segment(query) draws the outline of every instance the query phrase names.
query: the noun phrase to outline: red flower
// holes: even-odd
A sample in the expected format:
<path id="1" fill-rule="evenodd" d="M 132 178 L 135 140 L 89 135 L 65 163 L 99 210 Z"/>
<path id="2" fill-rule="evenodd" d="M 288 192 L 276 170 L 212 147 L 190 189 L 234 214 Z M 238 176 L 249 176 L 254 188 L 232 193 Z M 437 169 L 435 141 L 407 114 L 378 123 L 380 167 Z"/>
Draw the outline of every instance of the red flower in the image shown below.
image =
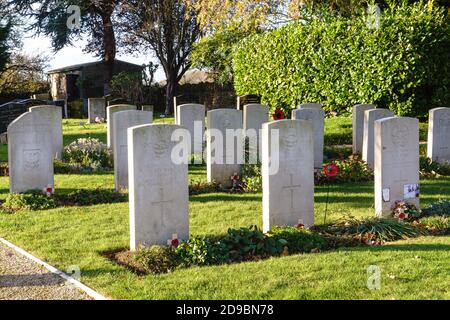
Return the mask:
<path id="1" fill-rule="evenodd" d="M 171 245 L 173 248 L 177 248 L 179 245 L 179 240 L 177 239 L 172 239 L 171 241 Z"/>
<path id="2" fill-rule="evenodd" d="M 305 225 L 301 223 L 300 223 L 296 225 L 296 228 L 300 229 L 304 229 L 305 227 Z"/>
<path id="3" fill-rule="evenodd" d="M 51 193 L 53 193 L 53 188 L 51 187 L 47 187 L 46 192 Z"/>
<path id="4" fill-rule="evenodd" d="M 336 177 L 339 173 L 339 168 L 336 164 L 332 163 L 333 164 L 329 164 L 324 167 L 324 173 L 326 177 Z"/>
<path id="5" fill-rule="evenodd" d="M 272 115 L 273 119 L 276 120 L 282 120 L 286 118 L 285 114 L 283 109 L 277 108 L 273 114 Z"/>
<path id="6" fill-rule="evenodd" d="M 404 220 L 406 218 L 406 214 L 404 213 L 400 213 L 398 217 L 400 220 Z"/>

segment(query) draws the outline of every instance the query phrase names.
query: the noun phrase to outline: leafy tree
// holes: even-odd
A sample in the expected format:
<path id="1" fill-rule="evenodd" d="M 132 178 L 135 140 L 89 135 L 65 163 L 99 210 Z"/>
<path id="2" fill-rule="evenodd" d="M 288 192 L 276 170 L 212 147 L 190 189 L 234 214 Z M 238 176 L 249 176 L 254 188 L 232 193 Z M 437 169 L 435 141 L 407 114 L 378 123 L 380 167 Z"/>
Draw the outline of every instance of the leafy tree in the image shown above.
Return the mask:
<path id="1" fill-rule="evenodd" d="M 178 83 L 182 77 L 191 65 L 188 58 L 192 50 L 193 44 L 198 40 L 201 35 L 201 31 L 195 11 L 185 3 L 185 0 L 136 0 L 128 1 L 123 7 L 121 14 L 123 21 L 121 25 L 123 31 L 126 35 L 125 42 L 128 46 L 131 52 L 135 52 L 137 47 L 151 50 L 159 60 L 167 78 L 166 93 L 166 104 L 165 113 L 169 114 L 173 112 L 173 101 Z"/>
<path id="2" fill-rule="evenodd" d="M 102 58 L 105 70 L 104 75 L 105 93 L 109 93 L 110 83 L 113 73 L 115 59 L 117 51 L 116 35 L 114 26 L 117 7 L 121 4 L 121 0 L 47 0 L 43 1 L 29 0 L 6 0 L 9 9 L 23 16 L 30 23 L 28 29 L 38 34 L 42 34 L 51 38 L 53 49 L 57 51 L 68 45 L 72 45 L 75 40 L 79 40 L 83 36 L 88 36 L 88 42 L 85 51 Z M 80 8 L 79 24 L 76 10 L 71 11 L 72 8 Z"/>
<path id="3" fill-rule="evenodd" d="M 48 65 L 47 63 L 49 59 L 45 56 L 40 54 L 35 56 L 18 53 L 14 53 L 11 57 L 10 61 L 6 64 L 4 68 L 0 73 L 0 96 L 21 96 L 28 95 L 32 93 L 41 92 L 48 89 L 48 84 L 44 70 Z"/>
<path id="4" fill-rule="evenodd" d="M 4 26 L 0 25 L 0 71 L 4 70 L 5 66 L 9 59 L 10 53 L 9 51 L 8 40 L 10 32 L 10 25 L 8 24 Z"/>

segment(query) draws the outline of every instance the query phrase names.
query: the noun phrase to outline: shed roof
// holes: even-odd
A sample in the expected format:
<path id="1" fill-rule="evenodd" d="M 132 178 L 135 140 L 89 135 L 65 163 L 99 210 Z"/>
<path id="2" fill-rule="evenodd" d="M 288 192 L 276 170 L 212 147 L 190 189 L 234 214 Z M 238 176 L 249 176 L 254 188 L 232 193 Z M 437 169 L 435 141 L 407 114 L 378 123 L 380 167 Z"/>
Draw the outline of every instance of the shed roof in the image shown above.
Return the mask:
<path id="1" fill-rule="evenodd" d="M 95 62 L 91 62 L 73 65 L 68 66 L 51 70 L 47 72 L 48 74 L 63 73 L 71 72 L 80 70 L 86 67 L 98 65 L 102 65 L 103 61 L 93 61 Z M 135 64 L 128 62 L 116 59 L 115 61 L 116 63 L 125 64 L 135 67 L 143 69 L 144 67 L 141 65 Z"/>

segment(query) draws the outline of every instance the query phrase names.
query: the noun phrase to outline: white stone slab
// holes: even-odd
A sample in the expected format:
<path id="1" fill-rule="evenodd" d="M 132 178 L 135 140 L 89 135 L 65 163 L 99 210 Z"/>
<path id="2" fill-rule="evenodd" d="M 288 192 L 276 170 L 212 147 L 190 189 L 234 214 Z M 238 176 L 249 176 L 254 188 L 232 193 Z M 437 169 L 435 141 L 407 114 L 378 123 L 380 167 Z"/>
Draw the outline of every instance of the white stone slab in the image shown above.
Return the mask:
<path id="1" fill-rule="evenodd" d="M 47 105 L 43 106 L 37 106 L 29 108 L 29 111 L 39 113 L 43 117 L 48 118 L 51 122 L 52 133 L 52 137 L 53 155 L 55 159 L 62 159 L 63 151 L 63 143 L 62 120 L 62 108 L 58 106 Z"/>
<path id="2" fill-rule="evenodd" d="M 187 161 L 183 164 L 176 164 L 172 159 L 172 151 L 177 143 L 171 140 L 173 132 L 181 127 L 177 125 L 158 124 L 133 127 L 128 129 L 128 147 L 130 219 L 130 244 L 131 250 L 135 250 L 141 245 L 166 245 L 175 233 L 180 241 L 188 239 L 189 235 L 188 190 L 188 168 Z"/>
<path id="3" fill-rule="evenodd" d="M 113 129 L 114 129 L 112 142 L 113 148 L 117 152 L 114 152 L 114 163 L 115 185 L 116 191 L 128 188 L 128 150 L 127 129 L 131 127 L 147 124 L 151 124 L 153 121 L 153 113 L 148 111 L 127 110 L 125 111 L 121 111 L 114 113 L 113 122 L 114 122 Z"/>
<path id="4" fill-rule="evenodd" d="M 364 128 L 364 114 L 366 110 L 376 109 L 376 106 L 371 104 L 359 104 L 352 107 L 352 121 L 353 125 L 352 129 L 353 137 L 353 154 L 362 155 L 363 150 Z"/>
<path id="5" fill-rule="evenodd" d="M 325 113 L 322 109 L 314 108 L 305 108 L 301 109 L 296 109 L 292 111 L 292 120 L 306 120 L 311 122 L 312 124 L 314 136 L 314 169 L 321 169 L 323 166 L 324 137 Z"/>
<path id="6" fill-rule="evenodd" d="M 89 98 L 88 101 L 88 122 L 92 124 L 93 122 L 94 124 L 97 117 L 101 118 L 106 119 L 106 106 L 105 99 L 103 98 Z"/>
<path id="7" fill-rule="evenodd" d="M 395 202 L 404 200 L 419 207 L 419 197 L 420 193 L 419 178 L 419 119 L 390 117 L 375 121 L 375 126 L 374 130 L 375 138 L 375 210 L 377 216 L 389 216 L 392 210 L 392 206 Z"/>
<path id="8" fill-rule="evenodd" d="M 249 151 L 250 157 L 251 159 L 253 155 L 255 161 L 251 161 L 251 163 L 256 163 L 258 160 L 261 161 L 262 153 L 262 148 L 261 144 L 262 142 L 260 134 L 262 129 L 263 124 L 269 121 L 269 107 L 264 105 L 258 104 L 248 104 L 244 106 L 243 115 L 244 121 L 243 125 L 244 133 L 248 139 Z"/>
<path id="9" fill-rule="evenodd" d="M 132 110 L 137 110 L 137 107 L 134 105 L 114 105 L 107 107 L 107 143 L 108 147 L 112 148 L 112 142 L 113 122 L 113 117 L 114 113 L 121 111 Z"/>
<path id="10" fill-rule="evenodd" d="M 274 226 L 293 226 L 301 223 L 308 227 L 314 226 L 314 176 L 313 135 L 312 122 L 303 120 L 283 120 L 263 124 L 262 165 L 263 189 L 263 229 L 266 233 Z M 278 157 L 278 171 L 275 164 Z"/>
<path id="11" fill-rule="evenodd" d="M 429 122 L 428 139 L 428 157 L 432 159 L 432 161 L 440 163 L 450 162 L 450 108 L 437 108 L 430 110 Z"/>
<path id="12" fill-rule="evenodd" d="M 373 169 L 374 167 L 374 121 L 394 116 L 393 112 L 387 109 L 372 109 L 364 112 L 364 127 L 363 146 L 363 150 L 362 159 L 367 162 L 368 166 Z"/>
<path id="13" fill-rule="evenodd" d="M 323 105 L 319 103 L 303 103 L 298 106 L 299 109 L 323 109 Z"/>
<path id="14" fill-rule="evenodd" d="M 231 187 L 232 183 L 231 178 L 234 173 L 240 173 L 241 167 L 243 163 L 243 159 L 238 159 L 238 153 L 243 155 L 242 118 L 242 111 L 233 109 L 215 109 L 217 110 L 208 111 L 207 115 L 208 131 L 206 135 L 207 139 L 207 177 L 209 182 L 214 181 L 221 184 L 225 187 Z M 220 133 L 223 139 L 219 141 L 210 134 L 214 132 Z M 227 138 L 227 129 L 231 130 L 229 136 L 231 136 L 231 132 L 236 134 L 235 139 Z M 230 147 L 234 144 L 234 148 Z"/>
<path id="15" fill-rule="evenodd" d="M 36 112 L 28 112 L 23 114 L 13 121 L 8 127 L 8 148 L 9 170 L 10 192 L 15 193 L 19 193 L 34 190 L 42 190 L 50 186 L 54 187 L 53 154 L 52 136 L 53 132 L 52 126 L 52 120 L 48 117 L 42 117 L 40 113 Z"/>
<path id="16" fill-rule="evenodd" d="M 184 104 L 177 106 L 177 116 L 176 123 L 182 126 L 188 130 L 190 134 L 191 138 L 191 154 L 199 155 L 203 155 L 203 140 L 205 128 L 205 109 L 204 105 L 198 104 Z"/>

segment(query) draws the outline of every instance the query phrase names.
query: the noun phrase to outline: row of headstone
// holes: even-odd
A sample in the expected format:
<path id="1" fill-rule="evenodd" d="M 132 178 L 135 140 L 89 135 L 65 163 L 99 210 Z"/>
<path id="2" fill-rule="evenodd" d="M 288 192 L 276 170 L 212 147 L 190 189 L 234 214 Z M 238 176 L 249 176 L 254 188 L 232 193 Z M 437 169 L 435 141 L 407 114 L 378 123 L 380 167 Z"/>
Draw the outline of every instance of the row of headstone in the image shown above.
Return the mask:
<path id="1" fill-rule="evenodd" d="M 19 193 L 34 190 L 42 190 L 48 187 L 54 187 L 54 170 L 53 161 L 62 157 L 63 146 L 62 129 L 62 108 L 55 106 L 37 106 L 29 109 L 29 112 L 24 113 L 16 119 L 9 125 L 7 130 L 8 138 L 8 155 L 9 167 L 10 193 Z"/>
<path id="2" fill-rule="evenodd" d="M 153 124 L 128 128 L 128 156 L 130 215 L 130 246 L 132 251 L 143 245 L 164 245 L 175 236 L 179 241 L 189 238 L 188 181 L 188 167 L 187 162 L 182 163 L 174 162 L 172 158 L 172 150 L 176 147 L 176 143 L 172 138 L 175 130 L 183 128 L 179 125 Z M 263 146 L 262 151 L 263 189 L 263 220 L 264 230 L 268 231 L 274 226 L 294 225 L 301 223 L 308 227 L 314 225 L 314 184 L 313 127 L 311 121 L 299 120 L 283 120 L 264 124 L 262 131 Z M 238 128 L 242 123 L 242 113 L 238 110 L 225 109 L 208 111 L 208 125 L 221 131 L 229 128 Z M 211 173 L 228 177 L 239 168 L 232 167 L 211 168 Z M 281 159 L 274 164 L 274 157 Z M 207 145 L 213 145 L 210 140 Z"/>
<path id="3" fill-rule="evenodd" d="M 428 141 L 428 148 L 427 153 L 429 158 L 434 162 L 443 163 L 450 162 L 450 108 L 436 108 L 431 110 L 430 109 L 429 118 Z"/>

